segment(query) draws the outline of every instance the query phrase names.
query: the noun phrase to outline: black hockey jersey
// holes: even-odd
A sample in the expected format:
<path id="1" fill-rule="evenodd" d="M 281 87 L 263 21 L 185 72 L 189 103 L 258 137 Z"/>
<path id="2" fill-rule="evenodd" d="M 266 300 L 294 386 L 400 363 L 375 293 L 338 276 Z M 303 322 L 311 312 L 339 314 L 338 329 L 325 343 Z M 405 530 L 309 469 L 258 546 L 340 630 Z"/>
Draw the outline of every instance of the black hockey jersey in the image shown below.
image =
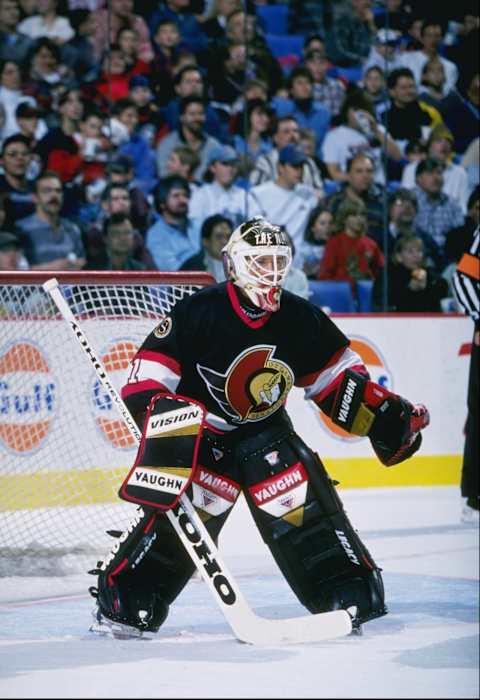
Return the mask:
<path id="1" fill-rule="evenodd" d="M 230 430 L 242 424 L 264 421 L 284 405 L 293 385 L 305 388 L 305 397 L 320 403 L 333 390 L 347 368 L 366 371 L 360 357 L 349 348 L 349 340 L 322 310 L 299 296 L 283 291 L 279 310 L 274 313 L 259 313 L 258 318 L 251 318 L 242 306 L 237 288 L 230 281 L 210 286 L 178 302 L 169 316 L 164 317 L 144 342 L 134 358 L 128 382 L 123 388 L 122 397 L 133 414 L 144 409 L 155 393 L 167 391 L 195 399 L 206 406 L 208 425 L 223 430 Z"/>

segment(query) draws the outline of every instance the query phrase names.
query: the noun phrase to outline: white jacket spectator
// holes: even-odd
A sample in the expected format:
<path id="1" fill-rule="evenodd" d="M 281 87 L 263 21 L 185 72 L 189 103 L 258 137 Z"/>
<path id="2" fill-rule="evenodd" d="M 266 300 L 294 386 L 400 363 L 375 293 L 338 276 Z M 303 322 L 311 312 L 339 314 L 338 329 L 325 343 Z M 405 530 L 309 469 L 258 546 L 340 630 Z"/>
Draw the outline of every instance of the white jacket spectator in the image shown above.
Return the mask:
<path id="1" fill-rule="evenodd" d="M 227 145 L 214 148 L 210 153 L 208 161 L 208 170 L 206 174 L 213 176 L 213 181 L 195 188 L 189 203 L 189 216 L 202 224 L 209 217 L 215 214 L 220 214 L 229 219 L 235 228 L 244 220 L 249 218 L 254 205 L 251 196 L 245 189 L 234 184 L 238 167 L 238 154 L 232 147 Z"/>
<path id="2" fill-rule="evenodd" d="M 440 22 L 433 18 L 423 22 L 421 30 L 421 40 L 424 46 L 421 50 L 403 52 L 401 59 L 401 65 L 410 69 L 413 73 L 418 87 L 420 87 L 422 78 L 422 70 L 425 63 L 432 58 L 438 58 L 444 67 L 446 79 L 444 87 L 445 95 L 454 88 L 458 79 L 458 68 L 453 62 L 447 59 L 439 53 L 439 49 L 443 41 L 443 30 Z"/>
<path id="3" fill-rule="evenodd" d="M 389 158 L 396 160 L 401 160 L 401 151 L 383 125 L 376 121 L 374 103 L 360 88 L 353 88 L 347 94 L 338 118 L 339 125 L 328 132 L 323 142 L 322 157 L 328 171 L 330 178 L 338 182 L 348 181 L 347 164 L 351 158 L 359 153 L 365 153 L 373 160 L 375 167 L 375 182 L 382 185 L 386 182 L 383 161 L 383 145 Z"/>
<path id="4" fill-rule="evenodd" d="M 385 176 L 382 161 L 381 149 L 378 147 L 372 147 L 367 137 L 358 130 L 346 125 L 341 125 L 330 130 L 327 135 L 323 144 L 323 159 L 326 164 L 331 163 L 337 164 L 338 168 L 344 173 L 346 180 L 347 164 L 350 159 L 359 153 L 363 153 L 371 158 L 375 165 L 375 182 L 379 184 L 385 184 Z M 385 133 L 384 127 L 379 125 L 380 130 Z"/>
<path id="5" fill-rule="evenodd" d="M 75 33 L 67 17 L 57 15 L 57 0 L 37 0 L 37 8 L 38 14 L 25 18 L 18 26 L 18 31 L 32 39 L 37 39 L 43 37 L 48 38 L 59 44 L 63 44 L 73 38 Z"/>
<path id="6" fill-rule="evenodd" d="M 304 152 L 297 146 L 291 144 L 282 148 L 279 152 L 278 175 L 275 181 L 270 181 L 252 188 L 250 192 L 258 210 L 250 212 L 249 216 L 260 215 L 272 222 L 285 228 L 292 239 L 296 252 L 293 263 L 300 268 L 299 252 L 305 228 L 310 212 L 318 203 L 317 195 L 312 187 L 301 183 L 302 171 L 306 158 Z"/>
<path id="7" fill-rule="evenodd" d="M 443 172 L 443 178 L 444 182 L 442 192 L 457 202 L 461 207 L 464 214 L 466 214 L 468 197 L 470 192 L 468 188 L 468 176 L 466 170 L 460 165 L 451 162 L 445 165 Z M 416 172 L 418 165 L 418 160 L 408 164 L 403 170 L 401 184 L 403 188 L 412 189 L 416 186 Z"/>
<path id="8" fill-rule="evenodd" d="M 446 194 L 460 205 L 465 215 L 467 211 L 467 203 L 470 192 L 468 174 L 465 168 L 461 165 L 455 164 L 452 159 L 453 155 L 454 136 L 444 124 L 440 124 L 432 130 L 427 143 L 427 156 L 436 160 L 443 166 L 443 185 L 442 192 Z M 402 174 L 402 186 L 409 189 L 415 187 L 418 162 L 412 162 L 405 167 Z"/>
<path id="9" fill-rule="evenodd" d="M 292 115 L 279 118 L 276 122 L 275 129 L 272 139 L 275 147 L 265 154 L 259 156 L 255 163 L 255 166 L 249 176 L 249 181 L 252 186 L 260 185 L 269 181 L 273 181 L 277 178 L 278 172 L 279 151 L 285 146 L 289 144 L 294 144 L 299 145 L 300 139 L 300 128 L 296 119 Z M 318 167 L 312 158 L 307 157 L 304 162 L 301 183 L 311 186 L 318 192 L 319 196 L 324 196 L 324 189 L 323 180 Z"/>

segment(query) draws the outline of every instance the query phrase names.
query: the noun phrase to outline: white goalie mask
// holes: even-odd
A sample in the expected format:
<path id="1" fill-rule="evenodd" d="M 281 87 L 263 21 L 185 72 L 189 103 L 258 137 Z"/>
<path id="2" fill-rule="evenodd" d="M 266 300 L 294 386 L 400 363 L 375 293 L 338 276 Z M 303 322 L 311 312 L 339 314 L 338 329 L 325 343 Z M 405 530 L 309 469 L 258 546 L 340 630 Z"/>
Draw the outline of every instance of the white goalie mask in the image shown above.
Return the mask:
<path id="1" fill-rule="evenodd" d="M 290 268 L 292 260 L 292 249 L 290 241 L 286 233 L 278 226 L 272 224 L 262 218 L 254 218 L 242 224 L 233 231 L 227 244 L 222 249 L 226 278 L 241 288 L 256 307 L 266 311 L 277 311 L 280 305 L 281 289 Z"/>

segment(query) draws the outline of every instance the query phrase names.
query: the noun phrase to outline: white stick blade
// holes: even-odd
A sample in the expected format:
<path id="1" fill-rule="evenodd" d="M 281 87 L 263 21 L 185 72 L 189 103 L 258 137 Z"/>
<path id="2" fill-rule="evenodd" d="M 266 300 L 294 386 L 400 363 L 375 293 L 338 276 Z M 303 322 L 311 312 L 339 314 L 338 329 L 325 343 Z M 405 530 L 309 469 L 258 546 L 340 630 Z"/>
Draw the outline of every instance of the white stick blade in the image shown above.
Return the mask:
<path id="1" fill-rule="evenodd" d="M 352 632 L 352 619 L 348 612 L 343 610 L 320 613 L 314 615 L 294 618 L 276 620 L 260 618 L 253 614 L 249 620 L 244 617 L 242 621 L 235 625 L 236 634 L 241 641 L 258 646 L 272 646 L 326 641 L 345 636 Z"/>

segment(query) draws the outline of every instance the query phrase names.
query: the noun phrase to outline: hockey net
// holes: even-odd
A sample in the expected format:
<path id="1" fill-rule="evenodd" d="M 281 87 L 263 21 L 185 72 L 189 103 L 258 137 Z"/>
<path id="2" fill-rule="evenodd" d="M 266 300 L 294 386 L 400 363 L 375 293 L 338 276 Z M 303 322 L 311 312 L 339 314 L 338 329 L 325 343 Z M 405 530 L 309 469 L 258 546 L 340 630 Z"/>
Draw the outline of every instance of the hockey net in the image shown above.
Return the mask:
<path id="1" fill-rule="evenodd" d="M 135 443 L 80 347 L 72 338 L 69 327 L 42 286 L 46 280 L 55 277 L 75 316 L 81 321 L 83 330 L 101 360 L 117 390 L 126 382 L 130 359 L 145 337 L 171 309 L 176 301 L 215 281 L 208 273 L 163 273 L 159 272 L 119 273 L 26 273 L 0 273 L 0 575 L 32 575 L 44 572 L 69 573 L 82 570 L 86 563 L 95 565 L 95 556 L 100 558 L 113 546 L 106 529 L 123 529 L 133 516 L 135 507 L 118 499 L 118 488 L 136 456 Z"/>

